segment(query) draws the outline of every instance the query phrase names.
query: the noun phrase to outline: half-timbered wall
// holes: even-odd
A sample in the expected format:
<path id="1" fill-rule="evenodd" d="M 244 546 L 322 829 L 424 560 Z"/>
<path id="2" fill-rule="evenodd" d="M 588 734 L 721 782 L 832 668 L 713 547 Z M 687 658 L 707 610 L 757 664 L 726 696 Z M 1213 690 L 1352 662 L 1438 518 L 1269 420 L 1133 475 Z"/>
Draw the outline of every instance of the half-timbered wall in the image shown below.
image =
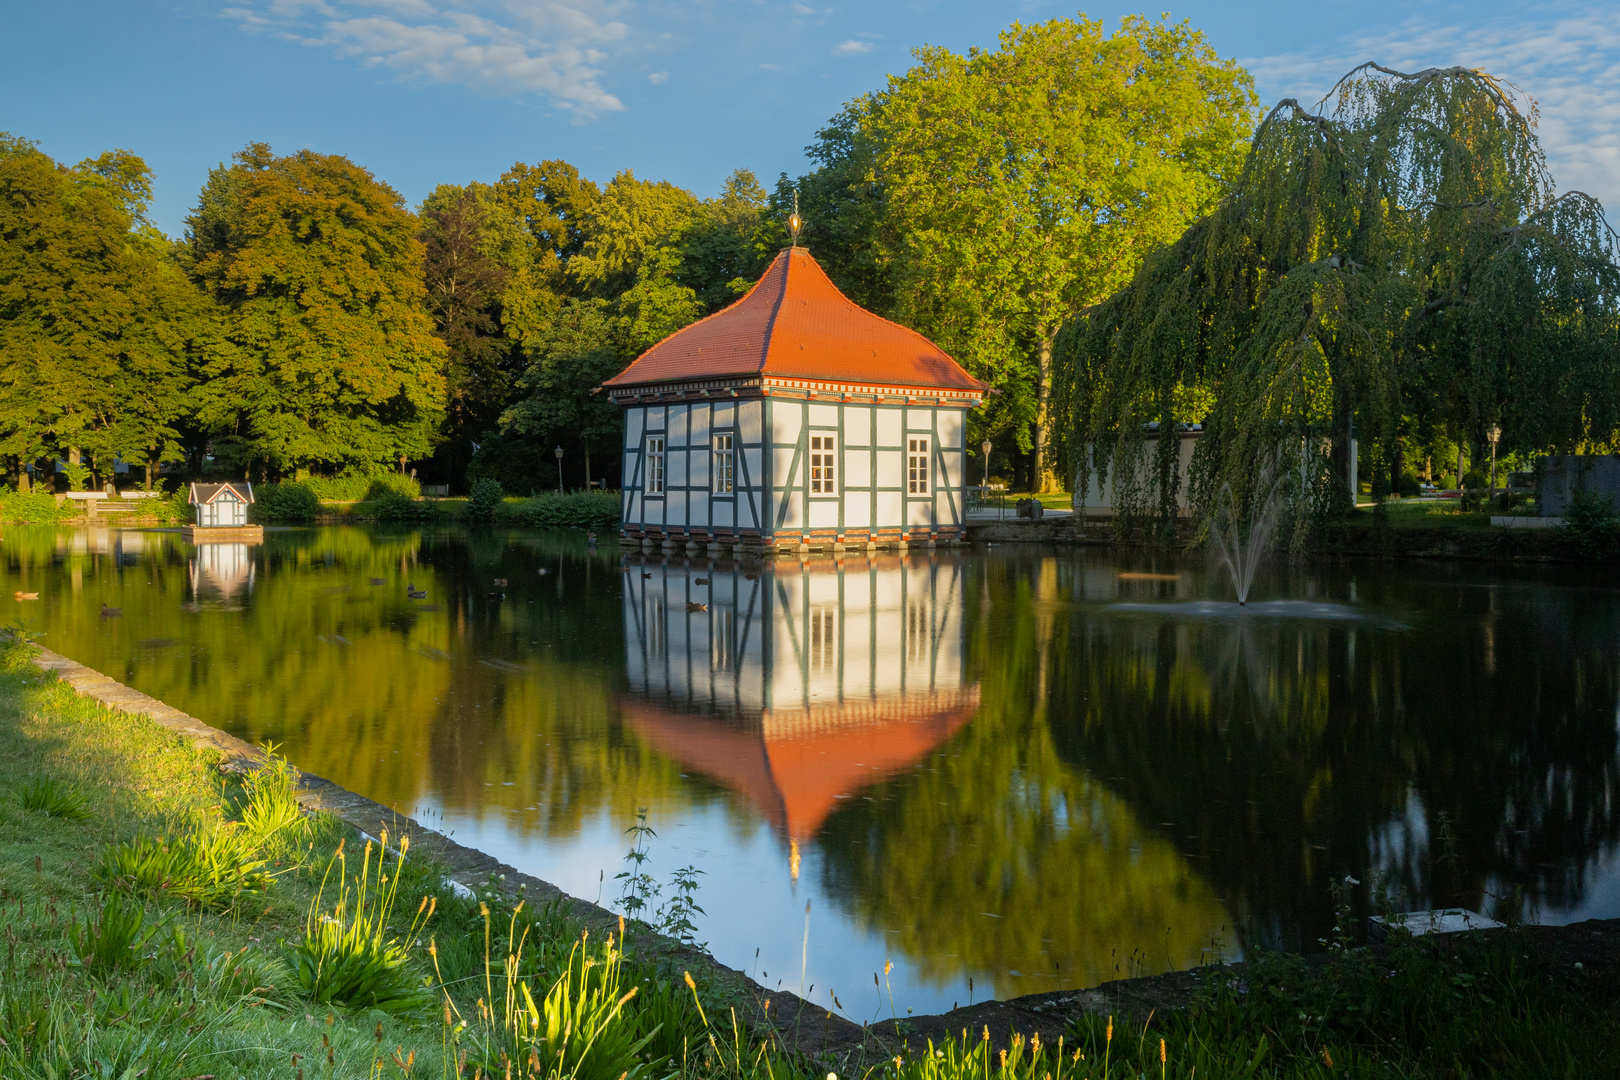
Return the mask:
<path id="1" fill-rule="evenodd" d="M 672 529 L 762 531 L 764 502 L 763 400 L 744 400 L 626 407 L 625 420 L 622 514 L 626 524 Z M 716 435 L 730 440 L 730 491 L 717 491 Z M 649 446 L 656 447 L 657 461 Z"/>
<path id="2" fill-rule="evenodd" d="M 854 533 L 960 526 L 965 466 L 965 410 L 951 407 L 830 403 L 774 398 L 625 408 L 623 518 L 628 525 L 668 529 L 756 531 L 762 535 L 811 532 Z M 717 490 L 716 436 L 728 437 L 732 447 L 732 491 Z"/>

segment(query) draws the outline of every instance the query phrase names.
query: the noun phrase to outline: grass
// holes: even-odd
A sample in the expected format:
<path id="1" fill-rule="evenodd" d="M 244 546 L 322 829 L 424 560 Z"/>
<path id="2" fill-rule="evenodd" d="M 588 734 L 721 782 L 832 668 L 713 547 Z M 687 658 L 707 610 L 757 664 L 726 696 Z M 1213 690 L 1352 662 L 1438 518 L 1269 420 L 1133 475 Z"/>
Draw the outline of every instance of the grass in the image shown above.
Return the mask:
<path id="1" fill-rule="evenodd" d="M 587 935 L 564 902 L 535 906 L 512 901 L 490 887 L 474 898 L 455 894 L 436 868 L 411 854 L 408 845 L 368 844 L 337 819 L 297 811 L 292 772 L 277 760 L 244 778 L 221 772 L 218 759 L 155 726 L 84 699 L 27 663 L 25 636 L 0 641 L 0 790 L 18 793 L 0 802 L 0 1075 L 6 1078 L 362 1077 L 421 1075 L 541 1075 L 570 1080 L 708 1076 L 705 1027 L 678 973 Z M 738 1031 L 742 1057 L 782 1080 L 806 1075 L 771 1044 Z"/>
<path id="2" fill-rule="evenodd" d="M 291 772 L 276 762 L 244 779 L 220 773 L 218 760 L 154 726 L 87 701 L 25 663 L 23 640 L 0 644 L 0 789 L 19 793 L 0 805 L 0 1077 L 79 1078 L 482 1076 L 561 1080 L 808 1080 L 827 1071 L 751 1031 L 692 975 L 624 949 L 622 935 L 589 935 L 564 902 L 517 903 L 491 888 L 461 896 L 407 844 L 369 844 L 332 817 L 297 813 Z M 1579 972 L 1548 969 L 1514 932 L 1463 942 L 1400 941 L 1381 953 L 1344 949 L 1313 959 L 1256 956 L 1243 969 L 1214 969 L 1191 1008 L 1131 1021 L 1086 1016 L 1051 1043 L 981 1030 L 844 1070 L 844 1080 L 1112 1080 L 1116 1078 L 1558 1077 L 1620 1074 L 1620 988 Z"/>

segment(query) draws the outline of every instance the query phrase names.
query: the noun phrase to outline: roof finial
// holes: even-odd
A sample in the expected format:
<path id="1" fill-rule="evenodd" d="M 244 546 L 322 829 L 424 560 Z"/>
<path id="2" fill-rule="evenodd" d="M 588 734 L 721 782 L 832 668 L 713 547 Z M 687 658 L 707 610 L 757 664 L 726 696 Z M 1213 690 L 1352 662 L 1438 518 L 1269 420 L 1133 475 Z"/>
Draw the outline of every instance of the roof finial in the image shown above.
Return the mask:
<path id="1" fill-rule="evenodd" d="M 803 223 L 799 213 L 797 188 L 795 186 L 793 200 L 793 210 L 788 223 L 792 247 L 797 247 L 797 242 Z"/>

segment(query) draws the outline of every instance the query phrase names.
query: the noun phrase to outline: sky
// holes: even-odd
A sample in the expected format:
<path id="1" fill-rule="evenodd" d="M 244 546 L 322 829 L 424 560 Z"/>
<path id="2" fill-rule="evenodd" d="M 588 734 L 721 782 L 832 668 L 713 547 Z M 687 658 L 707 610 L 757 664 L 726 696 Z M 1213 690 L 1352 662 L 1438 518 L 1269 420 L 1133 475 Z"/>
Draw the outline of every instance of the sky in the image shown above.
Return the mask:
<path id="1" fill-rule="evenodd" d="M 842 104 L 908 69 L 914 47 L 991 48 L 1007 25 L 1078 14 L 1075 5 L 1030 0 L 402 0 L 0 0 L 0 129 L 29 138 L 58 160 L 72 163 L 114 147 L 140 154 L 156 172 L 155 222 L 176 236 L 209 171 L 249 142 L 347 155 L 416 204 L 440 182 L 492 181 L 514 162 L 563 158 L 600 183 L 624 168 L 713 196 L 735 167 L 751 168 L 768 187 L 781 171 L 796 177 L 809 167 L 802 150 Z M 1314 101 L 1350 68 L 1367 59 L 1406 70 L 1451 63 L 1483 68 L 1512 82 L 1539 103 L 1542 138 L 1558 188 L 1594 194 L 1620 224 L 1620 3 L 1457 1 L 1186 2 L 1162 10 L 1203 30 L 1216 51 L 1247 66 L 1267 107 L 1285 96 Z M 1083 10 L 1110 23 L 1144 9 L 1109 1 Z"/>

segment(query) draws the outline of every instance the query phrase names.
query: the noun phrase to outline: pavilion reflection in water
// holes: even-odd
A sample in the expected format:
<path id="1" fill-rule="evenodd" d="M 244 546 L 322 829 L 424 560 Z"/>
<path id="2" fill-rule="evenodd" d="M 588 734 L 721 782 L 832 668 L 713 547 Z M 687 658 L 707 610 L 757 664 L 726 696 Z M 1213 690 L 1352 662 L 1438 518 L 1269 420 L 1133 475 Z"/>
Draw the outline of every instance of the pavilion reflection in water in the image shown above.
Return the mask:
<path id="1" fill-rule="evenodd" d="M 799 842 L 813 837 L 841 800 L 916 764 L 975 716 L 979 705 L 978 685 L 964 683 L 962 562 L 893 556 L 758 564 L 629 562 L 624 595 L 628 688 L 621 710 L 626 724 L 660 753 L 744 796 L 791 842 L 795 856 Z"/>

